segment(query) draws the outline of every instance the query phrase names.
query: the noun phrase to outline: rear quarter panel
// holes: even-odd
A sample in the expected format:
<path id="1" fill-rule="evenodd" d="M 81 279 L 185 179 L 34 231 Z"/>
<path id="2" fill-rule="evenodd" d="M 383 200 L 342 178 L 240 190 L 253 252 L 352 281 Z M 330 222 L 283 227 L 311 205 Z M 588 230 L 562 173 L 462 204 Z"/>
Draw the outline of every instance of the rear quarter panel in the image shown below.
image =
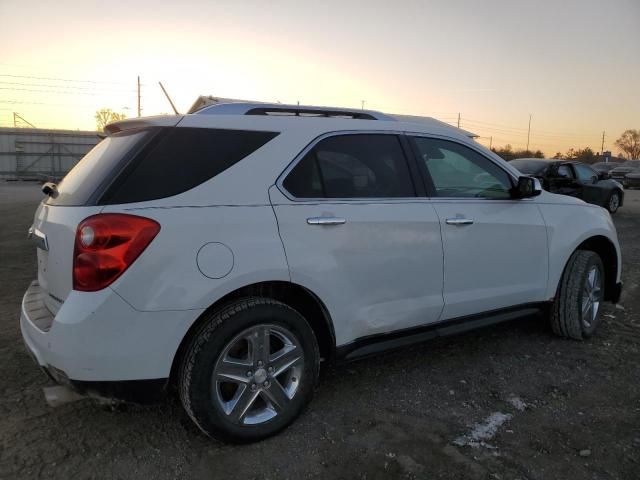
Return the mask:
<path id="1" fill-rule="evenodd" d="M 142 216 L 156 220 L 161 226 L 160 232 L 143 253 L 123 275 L 111 287 L 135 309 L 145 311 L 200 309 L 206 308 L 225 295 L 238 288 L 257 282 L 275 280 L 289 281 L 289 274 L 282 244 L 279 238 L 275 216 L 271 205 L 257 206 L 191 206 L 160 208 L 127 208 L 112 206 L 105 208 L 105 212 L 114 211 Z M 206 244 L 215 244 L 220 248 L 212 250 L 223 252 L 219 256 L 213 255 L 206 258 L 211 270 L 222 271 L 220 279 L 203 274 L 202 256 L 198 265 L 199 252 Z M 228 265 L 230 271 L 225 274 L 227 268 L 220 264 Z M 232 255 L 225 254 L 228 248 Z"/>

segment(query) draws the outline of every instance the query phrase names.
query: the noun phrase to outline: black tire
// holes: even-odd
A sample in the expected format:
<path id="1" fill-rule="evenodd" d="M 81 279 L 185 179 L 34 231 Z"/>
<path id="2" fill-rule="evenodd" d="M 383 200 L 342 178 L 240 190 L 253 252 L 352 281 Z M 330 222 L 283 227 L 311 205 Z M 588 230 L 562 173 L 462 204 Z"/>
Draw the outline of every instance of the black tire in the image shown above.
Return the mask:
<path id="1" fill-rule="evenodd" d="M 614 190 L 609 197 L 606 204 L 605 208 L 612 214 L 616 213 L 620 205 L 621 195 L 619 191 L 618 190 Z M 617 201 L 613 201 L 615 196 L 616 200 L 617 198 Z"/>
<path id="2" fill-rule="evenodd" d="M 310 401 L 318 378 L 320 358 L 316 337 L 308 322 L 297 311 L 282 303 L 268 298 L 252 297 L 238 300 L 209 315 L 192 339 L 184 358 L 179 378 L 179 389 L 181 401 L 187 414 L 204 433 L 221 441 L 237 443 L 246 443 L 260 440 L 276 434 L 292 423 Z M 294 336 L 303 353 L 303 364 L 300 368 L 299 378 L 292 379 L 299 382 L 293 396 L 282 410 L 273 419 L 252 425 L 242 424 L 243 419 L 234 422 L 218 403 L 218 384 L 213 380 L 214 369 L 231 342 L 248 329 L 268 324 L 271 331 L 280 328 Z M 263 402 L 262 398 L 268 399 L 266 389 L 258 386 L 259 402 Z M 273 384 L 268 388 L 276 388 L 277 378 L 268 377 Z M 255 375 L 265 372 L 266 366 L 255 371 Z"/>
<path id="3" fill-rule="evenodd" d="M 604 296 L 604 270 L 602 262 L 598 254 L 592 251 L 578 250 L 570 258 L 563 273 L 555 300 L 551 312 L 550 322 L 553 332 L 562 337 L 581 340 L 592 336 L 600 322 L 601 316 L 601 306 Z M 595 268 L 598 272 L 600 280 L 599 304 L 595 318 L 583 318 L 583 301 L 585 297 L 585 282 L 590 271 Z"/>

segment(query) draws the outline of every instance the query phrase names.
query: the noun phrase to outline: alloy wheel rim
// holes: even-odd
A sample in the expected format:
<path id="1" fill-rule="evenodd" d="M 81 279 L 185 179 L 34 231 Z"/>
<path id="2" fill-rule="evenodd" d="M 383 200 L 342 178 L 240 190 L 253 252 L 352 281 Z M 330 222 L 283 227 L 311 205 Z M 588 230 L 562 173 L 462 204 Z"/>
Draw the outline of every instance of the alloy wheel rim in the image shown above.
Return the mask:
<path id="1" fill-rule="evenodd" d="M 296 336 L 286 328 L 270 324 L 262 324 L 250 328 L 242 332 L 228 342 L 215 364 L 213 372 L 214 403 L 232 423 L 243 425 L 256 425 L 270 421 L 286 410 L 299 389 L 304 365 L 304 356 L 302 347 Z"/>
<path id="2" fill-rule="evenodd" d="M 600 307 L 602 290 L 601 281 L 602 276 L 600 270 L 597 266 L 593 266 L 588 272 L 584 283 L 582 297 L 582 321 L 585 327 L 589 328 L 596 319 Z"/>
<path id="3" fill-rule="evenodd" d="M 611 211 L 615 211 L 618 208 L 619 204 L 619 199 L 617 194 L 613 194 L 611 198 L 609 203 L 609 207 Z"/>

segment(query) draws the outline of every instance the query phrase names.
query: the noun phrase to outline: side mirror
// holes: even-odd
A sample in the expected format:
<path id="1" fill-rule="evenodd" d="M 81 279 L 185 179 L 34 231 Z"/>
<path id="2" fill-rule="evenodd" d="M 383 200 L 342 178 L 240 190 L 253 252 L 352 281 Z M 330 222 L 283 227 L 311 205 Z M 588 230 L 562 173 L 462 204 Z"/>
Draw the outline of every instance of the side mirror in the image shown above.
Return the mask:
<path id="1" fill-rule="evenodd" d="M 542 188 L 540 182 L 537 178 L 526 176 L 522 176 L 518 178 L 518 182 L 514 190 L 514 196 L 517 198 L 528 198 L 540 195 L 542 191 Z"/>

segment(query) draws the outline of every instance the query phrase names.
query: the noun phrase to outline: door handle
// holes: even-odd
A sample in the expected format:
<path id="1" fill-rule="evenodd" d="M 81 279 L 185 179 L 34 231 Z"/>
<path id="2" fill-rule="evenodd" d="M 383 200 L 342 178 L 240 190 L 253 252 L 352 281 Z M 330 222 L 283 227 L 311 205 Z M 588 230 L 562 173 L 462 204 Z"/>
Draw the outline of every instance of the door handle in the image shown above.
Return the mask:
<path id="1" fill-rule="evenodd" d="M 451 225 L 461 226 L 462 225 L 470 225 L 474 223 L 475 222 L 471 219 L 457 217 L 455 218 L 450 218 L 446 219 L 446 224 Z"/>
<path id="2" fill-rule="evenodd" d="M 311 217 L 306 219 L 309 225 L 341 225 L 346 223 L 346 219 L 337 217 Z"/>

